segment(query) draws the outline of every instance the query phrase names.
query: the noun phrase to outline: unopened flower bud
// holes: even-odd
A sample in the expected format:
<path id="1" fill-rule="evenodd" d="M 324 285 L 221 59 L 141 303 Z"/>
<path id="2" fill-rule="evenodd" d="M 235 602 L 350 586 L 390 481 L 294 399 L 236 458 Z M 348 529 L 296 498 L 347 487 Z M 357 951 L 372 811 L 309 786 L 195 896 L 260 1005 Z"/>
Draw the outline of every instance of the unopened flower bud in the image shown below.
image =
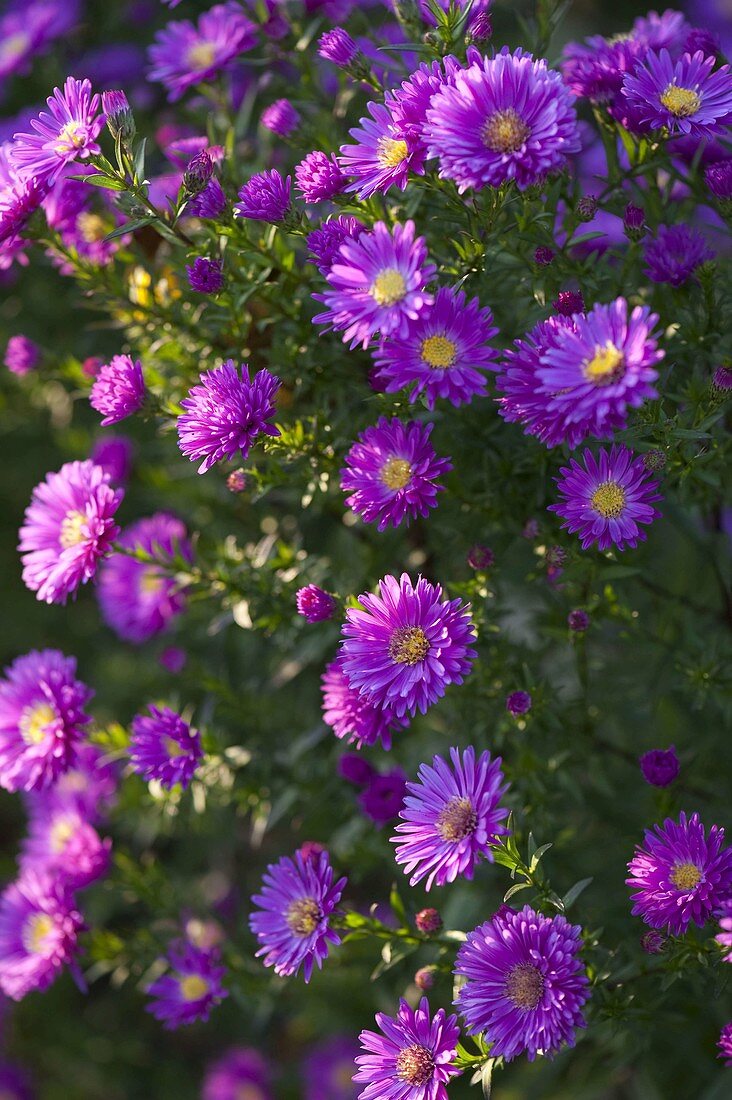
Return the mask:
<path id="1" fill-rule="evenodd" d="M 417 913 L 415 917 L 415 924 L 418 930 L 424 934 L 431 935 L 439 931 L 443 925 L 442 919 L 438 911 L 433 908 L 425 908 Z"/>

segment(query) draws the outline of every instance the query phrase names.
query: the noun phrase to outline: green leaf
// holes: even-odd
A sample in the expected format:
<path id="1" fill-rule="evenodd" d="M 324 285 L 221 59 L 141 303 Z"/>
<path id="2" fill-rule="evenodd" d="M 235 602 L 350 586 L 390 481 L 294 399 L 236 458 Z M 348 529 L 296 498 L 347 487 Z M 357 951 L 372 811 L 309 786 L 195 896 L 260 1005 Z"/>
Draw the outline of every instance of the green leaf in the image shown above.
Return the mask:
<path id="1" fill-rule="evenodd" d="M 529 870 L 533 873 L 545 853 L 553 846 L 551 842 L 549 842 L 536 849 L 530 861 Z"/>
<path id="2" fill-rule="evenodd" d="M 105 236 L 104 240 L 109 241 L 130 233 L 154 223 L 157 219 L 151 216 L 134 221 L 125 223 Z"/>
<path id="3" fill-rule="evenodd" d="M 82 181 L 93 186 L 119 192 L 127 190 L 126 186 L 122 181 L 100 174 L 88 176 L 73 176 L 68 178 Z"/>
<path id="4" fill-rule="evenodd" d="M 593 877 L 589 877 L 578 881 L 569 889 L 562 899 L 564 910 L 567 910 L 577 899 L 580 895 L 593 881 Z"/>
<path id="5" fill-rule="evenodd" d="M 503 898 L 504 903 L 507 903 L 511 897 L 520 891 L 529 888 L 532 884 L 529 882 L 522 882 L 513 885 L 508 889 Z"/>
<path id="6" fill-rule="evenodd" d="M 408 927 L 408 919 L 405 907 L 395 882 L 392 886 L 390 894 L 390 905 L 392 910 L 402 926 Z"/>
<path id="7" fill-rule="evenodd" d="M 144 180 L 145 172 L 145 159 L 146 143 L 147 139 L 143 138 L 134 153 L 133 164 L 133 170 L 136 180 L 140 181 Z"/>

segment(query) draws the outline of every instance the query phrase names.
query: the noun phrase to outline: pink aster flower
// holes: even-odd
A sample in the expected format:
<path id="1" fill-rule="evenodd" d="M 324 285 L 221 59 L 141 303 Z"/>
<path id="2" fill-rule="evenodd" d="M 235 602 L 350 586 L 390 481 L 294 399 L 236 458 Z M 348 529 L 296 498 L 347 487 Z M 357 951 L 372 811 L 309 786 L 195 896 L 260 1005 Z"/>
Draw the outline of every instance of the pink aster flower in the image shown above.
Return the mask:
<path id="1" fill-rule="evenodd" d="M 321 687 L 323 695 L 323 719 L 338 738 L 346 740 L 358 748 L 379 743 L 386 750 L 391 748 L 393 732 L 407 725 L 407 719 L 398 717 L 390 707 L 378 705 L 367 701 L 359 691 L 351 686 L 341 667 L 340 661 L 336 660 L 328 665 L 321 679 Z"/>
<path id="2" fill-rule="evenodd" d="M 71 76 L 66 79 L 63 90 L 55 88 L 52 96 L 47 99 L 49 112 L 42 111 L 38 118 L 31 121 L 32 133 L 15 133 L 14 138 L 13 159 L 23 179 L 34 179 L 39 183 L 53 183 L 69 165 L 78 160 L 101 153 L 101 149 L 96 140 L 104 121 L 99 112 L 100 105 L 99 96 L 92 93 L 90 80 L 79 80 Z"/>
<path id="3" fill-rule="evenodd" d="M 178 99 L 192 86 L 211 79 L 228 67 L 235 57 L 253 48 L 257 40 L 257 28 L 246 16 L 238 3 L 227 2 L 216 5 L 201 15 L 196 25 L 187 20 L 171 22 L 157 34 L 149 53 L 151 64 L 150 79 L 162 82 L 168 90 L 168 98 L 172 102 Z"/>
<path id="4" fill-rule="evenodd" d="M 58 976 L 64 965 L 72 963 L 78 949 L 78 935 L 83 926 L 81 914 L 76 910 L 73 897 L 68 888 L 48 874 L 28 869 L 20 878 L 7 887 L 0 898 L 0 990 L 13 1000 L 21 1001 L 30 991 L 47 989 Z"/>
<path id="5" fill-rule="evenodd" d="M 372 118 L 361 118 L 359 127 L 348 131 L 357 143 L 342 145 L 340 151 L 340 165 L 344 172 L 356 179 L 345 188 L 356 193 L 362 201 L 377 192 L 384 193 L 393 185 L 405 190 L 410 172 L 423 173 L 424 155 L 410 137 L 394 119 L 388 105 L 371 102 L 366 106 Z"/>
<path id="6" fill-rule="evenodd" d="M 83 889 L 107 873 L 110 862 L 111 840 L 102 838 L 96 830 L 82 815 L 77 808 L 53 807 L 49 811 L 36 814 L 30 819 L 28 836 L 22 841 L 20 867 L 22 872 L 27 869 L 43 870 L 72 890 Z"/>
<path id="7" fill-rule="evenodd" d="M 101 367 L 92 386 L 89 399 L 92 407 L 103 416 L 101 426 L 108 426 L 128 417 L 140 409 L 144 402 L 146 392 L 140 360 L 133 361 L 129 355 L 115 355 L 109 362 Z"/>

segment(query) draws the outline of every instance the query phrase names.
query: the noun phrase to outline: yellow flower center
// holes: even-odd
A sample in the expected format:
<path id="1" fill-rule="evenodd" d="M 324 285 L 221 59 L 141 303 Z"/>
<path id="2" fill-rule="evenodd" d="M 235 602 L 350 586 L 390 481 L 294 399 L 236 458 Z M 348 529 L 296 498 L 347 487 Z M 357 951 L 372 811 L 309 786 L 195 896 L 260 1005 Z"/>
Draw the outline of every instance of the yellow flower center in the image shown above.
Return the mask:
<path id="1" fill-rule="evenodd" d="M 206 70 L 212 66 L 215 60 L 216 54 L 216 49 L 214 44 L 209 42 L 200 42 L 191 47 L 187 52 L 186 57 L 187 66 L 194 72 Z"/>
<path id="2" fill-rule="evenodd" d="M 156 566 L 144 567 L 140 574 L 139 581 L 139 588 L 142 593 L 147 594 L 151 594 L 158 593 L 164 587 L 165 577 Z"/>
<path id="3" fill-rule="evenodd" d="M 391 457 L 383 466 L 380 475 L 382 481 L 389 489 L 396 490 L 403 488 L 409 483 L 412 475 L 412 470 L 411 466 L 407 460 L 395 457 Z"/>
<path id="4" fill-rule="evenodd" d="M 250 1083 L 244 1083 L 237 1086 L 233 1100 L 264 1100 L 263 1094 L 260 1088 Z"/>
<path id="5" fill-rule="evenodd" d="M 485 146 L 492 151 L 502 153 L 508 153 L 515 152 L 522 147 L 531 132 L 530 128 L 513 108 L 498 111 L 490 116 L 484 124 L 481 133 L 481 138 Z"/>
<path id="6" fill-rule="evenodd" d="M 29 954 L 42 954 L 46 946 L 45 942 L 47 938 L 54 930 L 54 923 L 51 915 L 36 912 L 29 916 L 22 927 L 21 940 L 24 947 Z"/>
<path id="7" fill-rule="evenodd" d="M 179 984 L 181 995 L 185 1001 L 190 1002 L 198 1000 L 204 997 L 209 991 L 210 987 L 208 981 L 199 975 L 189 975 L 179 979 Z"/>
<path id="8" fill-rule="evenodd" d="M 74 834 L 75 828 L 75 824 L 67 818 L 61 818 L 56 820 L 51 828 L 49 837 L 51 850 L 56 854 L 61 853 Z"/>
<path id="9" fill-rule="evenodd" d="M 530 964 L 522 963 L 513 967 L 508 973 L 505 990 L 507 996 L 517 1007 L 525 1009 L 535 1009 L 540 1002 L 544 989 L 544 978 L 538 969 Z"/>
<path id="10" fill-rule="evenodd" d="M 107 233 L 107 227 L 102 217 L 98 214 L 87 211 L 82 211 L 77 218 L 77 225 L 80 233 L 84 241 L 88 243 L 94 243 L 102 240 Z"/>
<path id="11" fill-rule="evenodd" d="M 660 103 L 672 114 L 679 119 L 689 117 L 698 111 L 702 101 L 700 96 L 694 89 L 680 87 L 671 82 L 660 96 Z"/>
<path id="12" fill-rule="evenodd" d="M 625 355 L 609 340 L 604 347 L 597 345 L 593 357 L 584 362 L 584 374 L 586 379 L 599 385 L 609 384 L 623 375 L 625 367 Z"/>
<path id="13" fill-rule="evenodd" d="M 59 539 L 62 548 L 66 549 L 84 542 L 87 536 L 82 529 L 87 526 L 87 518 L 85 514 L 78 510 L 72 510 L 66 514 L 61 524 Z"/>
<path id="14" fill-rule="evenodd" d="M 421 347 L 421 358 L 431 369 L 446 369 L 451 367 L 455 361 L 457 349 L 456 343 L 443 335 L 433 335 L 423 341 Z"/>
<path id="15" fill-rule="evenodd" d="M 408 147 L 406 141 L 399 139 L 394 139 L 386 137 L 381 137 L 377 143 L 377 158 L 379 165 L 383 168 L 392 168 L 396 167 L 404 161 L 408 154 Z"/>
<path id="16" fill-rule="evenodd" d="M 407 290 L 405 281 L 401 273 L 397 269 L 389 268 L 380 272 L 371 286 L 370 293 L 379 306 L 391 306 L 403 299 Z"/>
<path id="17" fill-rule="evenodd" d="M 167 756 L 172 759 L 187 755 L 186 749 L 180 745 L 181 744 L 172 738 L 166 736 L 162 738 L 161 744 L 165 751 Z"/>
<path id="18" fill-rule="evenodd" d="M 626 498 L 625 490 L 619 483 L 612 481 L 607 481 L 600 484 L 591 498 L 592 507 L 604 518 L 616 518 L 621 514 L 625 506 Z"/>
<path id="19" fill-rule="evenodd" d="M 0 58 L 8 60 L 14 59 L 22 56 L 31 44 L 30 36 L 24 32 L 20 31 L 5 38 L 0 45 Z"/>
<path id="20" fill-rule="evenodd" d="M 38 745 L 44 740 L 48 727 L 57 717 L 54 708 L 46 702 L 41 702 L 25 708 L 20 718 L 19 727 L 24 742 L 29 745 Z"/>
<path id="21" fill-rule="evenodd" d="M 430 644 L 423 630 L 418 627 L 406 627 L 395 630 L 391 637 L 388 650 L 390 658 L 397 663 L 402 663 L 412 666 L 425 659 L 430 649 Z"/>
<path id="22" fill-rule="evenodd" d="M 427 1084 L 433 1077 L 435 1066 L 434 1058 L 430 1050 L 421 1045 L 415 1044 L 400 1051 L 396 1059 L 396 1071 L 398 1079 L 407 1083 L 412 1086 L 419 1086 Z"/>
<path id="23" fill-rule="evenodd" d="M 471 802 L 468 798 L 454 797 L 445 804 L 436 821 L 437 830 L 443 840 L 455 842 L 468 836 L 474 832 L 477 822 L 477 816 Z"/>
<path id="24" fill-rule="evenodd" d="M 85 145 L 87 138 L 87 132 L 85 127 L 79 122 L 72 120 L 65 124 L 60 131 L 54 145 L 54 151 L 58 154 L 63 155 L 72 153 L 81 148 Z"/>
<path id="25" fill-rule="evenodd" d="M 291 903 L 287 911 L 286 919 L 288 926 L 295 934 L 303 937 L 311 934 L 317 929 L 322 917 L 322 912 L 315 898 L 301 898 Z"/>
<path id="26" fill-rule="evenodd" d="M 676 863 L 669 875 L 670 880 L 679 890 L 686 891 L 693 889 L 700 881 L 702 876 L 701 872 L 697 866 L 690 862 Z"/>

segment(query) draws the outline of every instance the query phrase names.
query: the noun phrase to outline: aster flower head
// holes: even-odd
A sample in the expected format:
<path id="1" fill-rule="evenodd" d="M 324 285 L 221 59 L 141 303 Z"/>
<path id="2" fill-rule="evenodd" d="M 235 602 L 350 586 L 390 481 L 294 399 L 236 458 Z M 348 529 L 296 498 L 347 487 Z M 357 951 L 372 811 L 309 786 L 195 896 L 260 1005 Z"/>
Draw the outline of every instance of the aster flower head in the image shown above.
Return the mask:
<path id="1" fill-rule="evenodd" d="M 76 660 L 65 656 L 57 650 L 32 651 L 16 659 L 5 671 L 5 678 L 0 681 L 0 785 L 7 790 L 40 790 L 48 787 L 74 764 L 78 744 L 85 734 L 90 718 L 83 710 L 94 694 L 85 684 L 76 679 Z"/>
<path id="2" fill-rule="evenodd" d="M 296 602 L 298 614 L 302 615 L 308 622 L 312 623 L 331 619 L 335 610 L 336 602 L 332 595 L 315 585 L 311 584 L 299 589 L 296 595 Z"/>
<path id="3" fill-rule="evenodd" d="M 79 15 L 78 3 L 72 1 L 64 4 L 48 0 L 32 0 L 24 4 L 9 3 L 4 6 L 7 10 L 0 14 L 0 80 L 5 84 L 11 76 L 28 72 L 35 58 L 46 52 L 51 42 L 73 26 Z"/>
<path id="4" fill-rule="evenodd" d="M 130 142 L 136 131 L 134 116 L 125 92 L 121 90 L 108 90 L 102 92 L 101 103 L 107 126 L 112 136 L 115 140 L 119 139 L 123 142 Z"/>
<path id="5" fill-rule="evenodd" d="M 283 222 L 290 211 L 291 195 L 291 177 L 284 178 L 276 168 L 253 175 L 239 191 L 239 201 L 234 207 L 235 216 L 252 220 L 257 220 L 275 224 Z"/>
<path id="6" fill-rule="evenodd" d="M 66 79 L 63 89 L 55 88 L 52 96 L 47 99 L 48 111 L 41 112 L 38 118 L 31 121 L 32 132 L 14 134 L 13 159 L 19 173 L 25 180 L 34 179 L 39 183 L 52 184 L 75 161 L 100 153 L 101 149 L 96 140 L 104 121 L 99 112 L 99 95 L 93 94 L 89 80 L 79 80 L 71 76 Z"/>
<path id="7" fill-rule="evenodd" d="M 510 1061 L 524 1052 L 532 1062 L 538 1054 L 552 1054 L 565 1044 L 573 1046 L 575 1029 L 586 1026 L 581 1009 L 589 996 L 589 983 L 579 956 L 581 945 L 581 930 L 579 926 L 569 924 L 563 916 L 545 917 L 527 905 L 517 913 L 505 905 L 492 919 L 472 931 L 458 952 L 454 974 L 466 979 L 455 1002 L 464 1017 L 469 1034 L 484 1033 L 485 1040 L 491 1043 L 491 1054 Z"/>
<path id="8" fill-rule="evenodd" d="M 140 644 L 165 630 L 173 620 L 186 609 L 186 593 L 177 578 L 157 562 L 141 561 L 125 553 L 114 553 L 103 565 L 100 571 L 97 594 L 103 619 L 123 641 Z M 164 561 L 178 554 L 187 562 L 192 562 L 193 556 L 185 525 L 178 518 L 166 513 L 158 513 L 135 522 L 125 529 L 119 537 L 119 546 L 128 551 L 142 551 Z"/>
<path id="9" fill-rule="evenodd" d="M 427 146 L 424 136 L 426 116 L 432 97 L 445 85 L 450 83 L 454 75 L 462 69 L 459 61 L 451 54 L 444 58 L 430 63 L 423 62 L 396 88 L 389 94 L 388 103 L 390 112 L 395 122 L 409 138 L 411 147 L 424 159 L 427 155 Z"/>
<path id="10" fill-rule="evenodd" d="M 264 957 L 264 966 L 272 966 L 278 976 L 296 975 L 302 966 L 305 982 L 309 982 L 315 963 L 320 969 L 329 952 L 329 944 L 338 945 L 341 941 L 341 935 L 330 926 L 330 917 L 337 905 L 347 881 L 345 877 L 335 882 L 327 853 L 323 851 L 318 858 L 305 861 L 298 852 L 293 858 L 283 857 L 275 864 L 269 866 L 264 876 L 261 893 L 253 896 L 252 901 L 259 909 L 250 915 L 250 926 L 261 945 L 255 955 Z"/>
<path id="11" fill-rule="evenodd" d="M 564 48 L 561 68 L 564 80 L 575 95 L 587 99 L 594 104 L 614 106 L 622 90 L 624 75 L 633 71 L 639 61 L 647 51 L 647 45 L 633 36 L 624 36 L 609 40 L 599 35 L 588 37 L 583 43 L 570 42 Z"/>
<path id="12" fill-rule="evenodd" d="M 208 219 L 218 218 L 226 210 L 227 200 L 220 181 L 213 175 L 201 192 L 191 199 L 186 208 L 185 213 L 197 218 Z"/>
<path id="13" fill-rule="evenodd" d="M 508 713 L 515 717 L 523 716 L 531 709 L 532 703 L 532 698 L 529 692 L 518 690 L 509 694 L 506 699 L 506 709 Z"/>
<path id="14" fill-rule="evenodd" d="M 39 790 L 35 789 L 26 793 L 25 798 L 30 816 L 41 818 L 59 811 L 76 811 L 84 821 L 94 825 L 101 823 L 107 816 L 114 802 L 118 787 L 118 775 L 115 765 L 106 760 L 103 750 L 89 742 L 79 742 L 72 766 L 58 775 L 52 786 Z"/>
<path id="15" fill-rule="evenodd" d="M 228 67 L 235 58 L 253 47 L 257 39 L 256 26 L 246 16 L 239 3 L 227 2 L 214 6 L 202 14 L 195 25 L 187 20 L 171 22 L 157 34 L 148 52 L 151 64 L 149 78 L 164 84 L 168 91 L 168 99 L 172 102 L 178 100 L 190 87 L 209 80 Z"/>
<path id="16" fill-rule="evenodd" d="M 706 184 L 713 196 L 721 203 L 728 203 L 732 201 L 732 156 L 707 166 L 704 175 Z"/>
<path id="17" fill-rule="evenodd" d="M 276 412 L 274 401 L 281 382 L 266 369 L 259 370 L 252 380 L 247 364 L 238 368 L 233 360 L 227 360 L 222 365 L 200 375 L 201 385 L 194 386 L 180 405 L 185 411 L 178 419 L 178 439 L 181 452 L 192 461 L 202 460 L 197 472 L 206 473 L 217 461 L 232 460 L 239 455 L 245 459 L 257 436 L 261 434 L 273 437 L 280 435 L 280 430 L 268 422 Z"/>
<path id="18" fill-rule="evenodd" d="M 359 126 L 349 131 L 356 143 L 341 146 L 339 163 L 344 172 L 355 179 L 345 187 L 347 191 L 356 192 L 361 201 L 376 193 L 386 193 L 392 185 L 404 190 L 407 185 L 410 171 L 423 174 L 424 156 L 418 145 L 413 142 L 410 135 L 392 117 L 388 100 L 386 104 L 371 102 L 366 106 L 372 118 L 362 117 Z"/>
<path id="19" fill-rule="evenodd" d="M 359 804 L 362 812 L 379 826 L 396 818 L 402 806 L 406 792 L 406 774 L 398 767 L 384 773 L 373 772 L 359 798 Z"/>
<path id="20" fill-rule="evenodd" d="M 661 514 L 652 505 L 661 499 L 656 482 L 640 457 L 623 446 L 614 446 L 609 450 L 601 448 L 596 457 L 586 448 L 582 465 L 572 457 L 568 467 L 562 467 L 557 483 L 562 502 L 549 506 L 548 510 L 558 513 L 564 520 L 562 527 L 579 535 L 583 550 L 596 543 L 599 550 L 634 548 L 648 537 L 640 525 L 648 525 Z"/>
<path id="21" fill-rule="evenodd" d="M 106 426 L 116 423 L 138 411 L 143 405 L 146 393 L 141 363 L 127 355 L 115 355 L 109 362 L 101 367 L 92 386 L 89 399 L 92 407 L 103 416 L 102 425 Z"/>
<path id="22" fill-rule="evenodd" d="M 396 1018 L 377 1012 L 376 1021 L 381 1033 L 368 1030 L 362 1031 L 359 1038 L 365 1053 L 356 1058 L 357 1071 L 353 1080 L 365 1086 L 359 1094 L 359 1100 L 448 1100 L 447 1083 L 462 1071 L 451 1064 L 456 1057 L 460 1032 L 455 1015 L 447 1016 L 444 1009 L 439 1009 L 432 1018 L 427 998 L 423 998 L 415 1010 L 402 998 Z"/>
<path id="23" fill-rule="evenodd" d="M 162 1021 L 166 1030 L 173 1030 L 200 1020 L 207 1020 L 213 1007 L 219 1004 L 228 994 L 222 983 L 226 973 L 225 968 L 219 964 L 219 952 L 215 949 L 202 949 L 189 942 L 178 942 L 170 946 L 166 959 L 170 969 L 146 989 L 153 1001 L 145 1007 L 157 1020 Z"/>
<path id="24" fill-rule="evenodd" d="M 646 243 L 644 256 L 646 263 L 645 274 L 654 282 L 679 286 L 686 282 L 700 265 L 714 257 L 716 253 L 706 245 L 706 241 L 701 232 L 689 226 L 677 224 L 668 226 L 659 226 L 656 237 Z"/>
<path id="25" fill-rule="evenodd" d="M 109 484 L 109 475 L 100 467 L 87 461 L 66 463 L 58 472 L 49 473 L 44 481 L 35 487 L 19 533 L 24 583 L 39 599 L 48 603 L 65 603 L 67 598 L 95 575 L 99 561 L 109 553 L 119 529 L 113 518 L 124 495 L 121 489 L 113 490 Z"/>
<path id="26" fill-rule="evenodd" d="M 719 1052 L 718 1057 L 724 1059 L 727 1068 L 732 1068 L 732 1020 L 724 1025 L 720 1033 L 718 1042 Z"/>
<path id="27" fill-rule="evenodd" d="M 487 342 L 497 333 L 490 308 L 482 308 L 477 298 L 470 299 L 461 291 L 443 287 L 438 290 L 433 303 L 408 329 L 405 336 L 383 341 L 374 353 L 377 380 L 389 393 L 410 387 L 409 400 L 415 402 L 422 398 L 431 410 L 438 399 L 446 399 L 455 407 L 468 403 L 476 396 L 484 396 L 487 391 L 485 373 L 498 354 Z"/>
<path id="28" fill-rule="evenodd" d="M 439 157 L 440 177 L 454 180 L 460 193 L 489 186 L 496 187 L 513 180 L 522 191 L 550 173 L 564 168 L 568 155 L 580 151 L 580 141 L 573 94 L 562 81 L 560 74 L 520 50 L 512 54 L 505 48 L 493 58 L 480 58 L 458 73 L 435 94 L 427 111 L 425 134 L 429 155 Z"/>
<path id="29" fill-rule="evenodd" d="M 686 53 L 675 62 L 666 48 L 659 51 L 649 50 L 642 62 L 633 72 L 625 75 L 623 83 L 623 95 L 631 109 L 635 110 L 640 121 L 656 129 L 665 129 L 671 134 L 690 134 L 696 137 L 713 136 L 724 133 L 732 118 L 732 85 L 727 64 L 713 72 L 717 58 L 704 55 L 700 50 L 693 55 Z"/>
<path id="30" fill-rule="evenodd" d="M 213 176 L 213 160 L 207 148 L 202 148 L 189 160 L 183 175 L 183 186 L 188 194 L 195 195 L 201 192 L 206 186 Z"/>
<path id="31" fill-rule="evenodd" d="M 718 919 L 721 931 L 715 938 L 716 941 L 723 950 L 723 958 L 725 962 L 732 963 L 732 898 L 729 898 L 722 902 L 716 915 Z"/>
<path id="32" fill-rule="evenodd" d="M 330 199 L 335 195 L 342 192 L 347 182 L 347 177 L 343 172 L 334 154 L 330 154 L 316 150 L 307 155 L 295 168 L 296 185 L 302 194 L 306 203 L 313 204 Z"/>
<path id="33" fill-rule="evenodd" d="M 343 340 L 354 347 L 360 344 L 365 348 L 377 331 L 383 337 L 405 338 L 411 325 L 433 303 L 433 296 L 424 289 L 435 273 L 435 266 L 427 262 L 427 247 L 423 238 L 415 236 L 414 221 L 407 221 L 403 226 L 398 223 L 390 230 L 384 222 L 377 222 L 371 232 L 362 232 L 357 239 L 345 239 L 326 277 L 331 288 L 325 294 L 313 296 L 327 306 L 326 312 L 316 315 L 312 323 L 326 325 L 328 330 L 343 331 Z"/>
<path id="34" fill-rule="evenodd" d="M 21 180 L 14 166 L 10 162 L 7 150 L 9 144 L 0 146 L 0 271 L 8 269 L 15 261 L 22 263 L 28 262 L 24 255 L 25 243 L 21 235 L 23 230 L 31 217 L 40 206 L 48 190 L 48 184 L 32 178 Z"/>
<path id="35" fill-rule="evenodd" d="M 189 726 L 178 713 L 165 706 L 158 708 L 150 703 L 147 715 L 136 714 L 131 726 L 130 759 L 134 770 L 148 781 L 157 780 L 165 790 L 180 785 L 184 790 L 188 787 L 197 767 L 203 756 L 200 734 Z"/>
<path id="36" fill-rule="evenodd" d="M 567 618 L 567 622 L 570 630 L 576 634 L 583 634 L 588 630 L 590 623 L 590 616 L 582 609 L 573 609 L 569 614 Z"/>
<path id="37" fill-rule="evenodd" d="M 242 1047 L 235 1047 L 228 1050 L 206 1069 L 202 1087 L 201 1100 L 274 1100 L 270 1087 L 271 1069 L 259 1051 Z"/>
<path id="38" fill-rule="evenodd" d="M 651 785 L 662 788 L 666 787 L 678 777 L 680 766 L 674 745 L 665 750 L 657 749 L 646 752 L 639 759 L 640 768 L 644 779 Z"/>
<path id="39" fill-rule="evenodd" d="M 133 445 L 130 439 L 125 436 L 106 435 L 96 440 L 91 453 L 91 460 L 96 465 L 101 467 L 108 475 L 112 484 L 124 484 L 129 478 L 132 469 Z"/>
<path id="40" fill-rule="evenodd" d="M 318 42 L 318 54 L 323 58 L 344 69 L 354 59 L 358 52 L 358 48 L 355 42 L 345 29 L 336 27 L 323 33 Z"/>
<path id="41" fill-rule="evenodd" d="M 324 222 L 319 229 L 313 231 L 306 238 L 310 256 L 322 275 L 327 275 L 330 270 L 343 242 L 347 239 L 357 239 L 366 229 L 362 222 L 350 215 L 340 215 L 334 219 Z"/>
<path id="42" fill-rule="evenodd" d="M 185 266 L 189 284 L 195 292 L 203 294 L 218 294 L 222 289 L 224 284 L 223 269 L 223 262 L 219 259 L 213 259 L 206 257 L 197 257 L 192 264 Z"/>
<path id="43" fill-rule="evenodd" d="M 477 571 L 485 571 L 491 568 L 495 562 L 495 555 L 493 550 L 489 547 L 482 544 L 476 544 L 471 547 L 466 556 L 466 561 L 469 567 Z"/>
<path id="44" fill-rule="evenodd" d="M 444 694 L 449 683 L 461 683 L 477 654 L 469 647 L 475 638 L 469 607 L 458 600 L 443 600 L 441 587 L 419 577 L 416 586 L 405 572 L 398 581 L 394 576 L 387 576 L 379 582 L 379 595 L 364 594 L 359 597 L 360 607 L 347 610 L 341 646 L 341 667 L 352 688 L 357 689 L 366 701 L 392 708 L 398 716 L 413 715 L 418 710 L 423 713 Z"/>
<path id="45" fill-rule="evenodd" d="M 281 138 L 287 138 L 298 126 L 301 120 L 300 114 L 288 99 L 281 98 L 267 107 L 262 114 L 261 122 L 264 127 Z"/>
<path id="46" fill-rule="evenodd" d="M 31 816 L 28 835 L 22 843 L 20 865 L 21 873 L 28 869 L 42 870 L 52 875 L 71 890 L 83 889 L 107 873 L 110 862 L 111 841 L 100 836 L 96 830 L 82 815 L 77 807 L 54 806 L 53 800 L 48 811 Z"/>
<path id="47" fill-rule="evenodd" d="M 23 376 L 35 370 L 41 361 L 41 352 L 39 347 L 29 338 L 21 334 L 17 334 L 9 338 L 5 352 L 4 361 L 7 368 L 13 373 L 19 376 Z"/>
<path id="48" fill-rule="evenodd" d="M 303 1063 L 304 1094 L 302 1100 L 355 1100 L 357 1086 L 351 1081 L 354 1070 L 354 1059 L 360 1050 L 356 1037 L 350 1034 L 335 1034 L 314 1045 L 307 1055 Z"/>
<path id="49" fill-rule="evenodd" d="M 625 882 L 632 888 L 633 915 L 639 915 L 646 925 L 675 935 L 683 934 L 692 921 L 699 927 L 703 926 L 720 904 L 732 895 L 732 850 L 724 845 L 724 829 L 714 826 L 707 831 L 696 813 L 688 817 L 682 811 L 677 822 L 669 818 L 645 833 L 644 846 L 638 846 L 628 868 L 630 876 Z"/>
<path id="50" fill-rule="evenodd" d="M 433 425 L 381 417 L 376 425 L 368 428 L 360 435 L 345 457 L 345 466 L 341 471 L 341 489 L 351 495 L 346 498 L 345 504 L 368 523 L 377 523 L 381 532 L 389 526 L 396 527 L 418 516 L 427 516 L 436 503 L 437 493 L 445 488 L 435 480 L 452 468 L 451 460 L 437 456 L 429 440 Z"/>
<path id="51" fill-rule="evenodd" d="M 341 667 L 340 659 L 328 665 L 321 679 L 321 688 L 323 695 L 323 719 L 339 739 L 343 739 L 359 748 L 378 743 L 386 750 L 391 749 L 392 733 L 406 725 L 406 718 L 398 717 L 390 707 L 372 703 L 351 686 Z"/>
<path id="52" fill-rule="evenodd" d="M 20 1002 L 30 991 L 47 989 L 58 976 L 64 965 L 72 963 L 78 949 L 78 935 L 83 926 L 81 914 L 76 910 L 73 897 L 67 886 L 51 875 L 34 869 L 28 869 L 0 895 L 0 990 L 8 997 Z"/>
<path id="53" fill-rule="evenodd" d="M 482 857 L 493 863 L 492 846 L 509 831 L 503 823 L 508 816 L 508 809 L 499 805 L 509 785 L 503 783 L 500 758 L 492 759 L 490 753 L 484 750 L 478 758 L 472 745 L 461 753 L 456 747 L 450 750 L 451 764 L 436 754 L 431 765 L 421 764 L 417 782 L 409 782 L 403 808 L 399 815 L 402 820 L 390 841 L 396 845 L 395 858 L 409 877 L 411 887 L 426 878 L 425 889 L 429 891 L 433 885 L 441 886 L 461 876 L 472 879 L 476 864 Z"/>

